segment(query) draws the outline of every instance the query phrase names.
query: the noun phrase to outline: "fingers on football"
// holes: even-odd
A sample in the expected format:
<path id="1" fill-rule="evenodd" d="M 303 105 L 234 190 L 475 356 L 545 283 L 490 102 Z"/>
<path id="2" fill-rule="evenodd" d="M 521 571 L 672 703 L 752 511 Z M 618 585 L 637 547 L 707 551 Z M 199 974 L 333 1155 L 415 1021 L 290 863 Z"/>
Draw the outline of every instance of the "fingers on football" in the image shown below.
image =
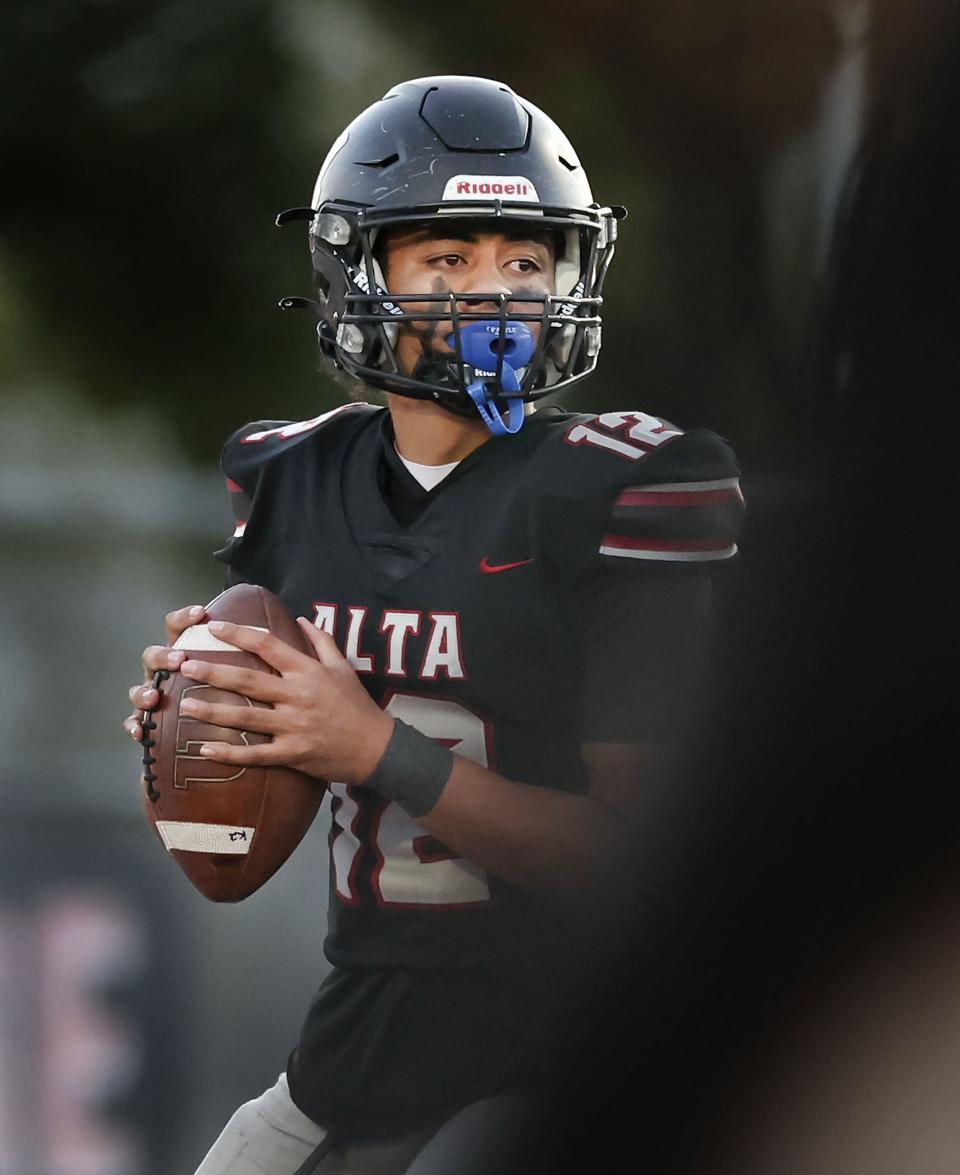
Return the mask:
<path id="1" fill-rule="evenodd" d="M 130 688 L 128 692 L 129 699 L 136 709 L 147 710 L 155 708 L 159 701 L 159 694 L 152 684 L 139 684 Z"/>
<path id="2" fill-rule="evenodd" d="M 276 743 L 266 743 L 254 746 L 217 742 L 205 742 L 200 749 L 201 755 L 214 761 L 245 767 L 286 765 L 284 760 L 288 757 Z"/>
<path id="3" fill-rule="evenodd" d="M 200 623 L 206 614 L 203 607 L 199 605 L 189 605 L 182 608 L 172 611 L 166 615 L 165 620 L 167 635 L 167 644 L 172 645 L 183 632 L 191 626 Z"/>
<path id="4" fill-rule="evenodd" d="M 274 675 L 257 670 L 223 664 L 190 659 L 182 664 L 181 673 L 192 680 L 230 691 L 260 702 L 275 703 L 284 699 L 285 695 L 283 681 Z"/>
<path id="5" fill-rule="evenodd" d="M 148 677 L 160 669 L 175 670 L 179 668 L 186 655 L 182 650 L 175 650 L 166 646 L 152 645 L 145 649 L 143 655 L 143 663 L 145 672 Z"/>
<path id="6" fill-rule="evenodd" d="M 327 668 L 335 668 L 345 661 L 334 640 L 331 636 L 304 617 L 298 617 L 297 622 L 309 641 L 316 654 L 318 660 Z"/>
<path id="7" fill-rule="evenodd" d="M 139 715 L 133 714 L 123 721 L 123 729 L 133 740 L 138 742 L 142 741 L 143 733 Z"/>
<path id="8" fill-rule="evenodd" d="M 180 711 L 200 721 L 216 726 L 259 733 L 272 734 L 277 730 L 277 720 L 275 712 L 271 709 L 263 707 L 239 706 L 222 703 L 206 702 L 193 697 L 181 701 Z"/>
<path id="9" fill-rule="evenodd" d="M 223 621 L 212 622 L 208 625 L 212 634 L 227 643 L 258 656 L 269 665 L 281 673 L 292 671 L 303 666 L 304 655 L 276 636 L 255 628 Z"/>
<path id="10" fill-rule="evenodd" d="M 160 696 L 157 690 L 149 683 L 132 686 L 128 691 L 128 698 L 135 708 L 135 712 L 127 717 L 123 723 L 123 729 L 131 738 L 138 742 L 142 741 L 143 735 L 141 720 L 142 713 L 153 709 L 159 704 Z"/>

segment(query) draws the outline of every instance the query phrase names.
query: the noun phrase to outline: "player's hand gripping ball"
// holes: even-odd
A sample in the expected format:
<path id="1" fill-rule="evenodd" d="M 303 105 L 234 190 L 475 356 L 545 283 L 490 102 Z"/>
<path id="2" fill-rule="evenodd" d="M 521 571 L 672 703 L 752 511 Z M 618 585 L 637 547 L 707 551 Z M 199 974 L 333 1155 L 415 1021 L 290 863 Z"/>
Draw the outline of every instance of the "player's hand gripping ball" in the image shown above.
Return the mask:
<path id="1" fill-rule="evenodd" d="M 249 745 L 270 741 L 267 734 L 230 729 L 205 722 L 181 712 L 181 702 L 188 697 L 233 705 L 270 706 L 235 693 L 191 680 L 179 672 L 159 670 L 153 682 L 160 695 L 159 705 L 142 715 L 143 803 L 146 818 L 193 885 L 210 900 L 221 902 L 241 901 L 263 885 L 292 854 L 316 815 L 323 793 L 323 782 L 296 770 L 275 765 L 242 767 L 217 762 L 198 754 L 201 744 L 212 741 Z M 262 587 L 244 584 L 227 589 L 206 606 L 206 618 L 264 629 L 304 654 L 313 655 L 305 636 L 277 597 Z M 276 674 L 261 658 L 213 637 L 205 622 L 185 629 L 173 646 L 200 660 Z"/>

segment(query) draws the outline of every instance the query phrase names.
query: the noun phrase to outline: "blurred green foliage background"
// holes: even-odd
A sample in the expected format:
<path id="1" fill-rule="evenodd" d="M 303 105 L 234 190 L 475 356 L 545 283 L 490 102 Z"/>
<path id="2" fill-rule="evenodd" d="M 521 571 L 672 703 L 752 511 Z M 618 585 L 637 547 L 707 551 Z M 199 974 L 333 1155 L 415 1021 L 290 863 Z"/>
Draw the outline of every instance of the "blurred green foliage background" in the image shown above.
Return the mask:
<path id="1" fill-rule="evenodd" d="M 271 221 L 278 209 L 307 202 L 320 160 L 343 125 L 398 80 L 438 72 L 495 76 L 550 113 L 567 131 L 586 164 L 596 198 L 631 208 L 607 290 L 605 349 L 597 378 L 569 394 L 576 407 L 644 407 L 683 423 L 713 426 L 731 437 L 748 463 L 775 463 L 790 446 L 794 418 L 803 397 L 812 315 L 843 155 L 843 126 L 830 127 L 830 86 L 861 33 L 865 6 L 855 0 L 727 0 L 721 5 L 682 0 L 494 3 L 444 11 L 430 5 L 309 0 L 34 0 L 3 7 L 0 31 L 0 124 L 6 181 L 0 190 L 0 304 L 5 340 L 0 374 L 8 387 L 46 377 L 109 413 L 134 402 L 151 404 L 171 420 L 189 457 L 210 463 L 227 433 L 246 419 L 310 417 L 343 397 L 317 363 L 309 320 L 274 309 L 281 295 L 307 291 L 308 264 L 302 226 L 276 230 Z M 885 22 L 901 36 L 911 8 L 902 0 L 877 0 L 872 31 L 883 41 Z"/>

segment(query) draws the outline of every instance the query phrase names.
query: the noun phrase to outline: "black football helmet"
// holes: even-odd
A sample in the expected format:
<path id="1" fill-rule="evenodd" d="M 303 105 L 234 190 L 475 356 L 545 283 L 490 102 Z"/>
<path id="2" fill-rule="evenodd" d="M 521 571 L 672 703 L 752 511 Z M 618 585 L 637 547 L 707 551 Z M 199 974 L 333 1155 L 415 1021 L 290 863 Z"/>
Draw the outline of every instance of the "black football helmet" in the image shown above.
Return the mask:
<path id="1" fill-rule="evenodd" d="M 584 170 L 564 133 L 544 113 L 500 82 L 468 76 L 437 76 L 400 83 L 360 115 L 340 134 L 319 171 L 310 208 L 293 208 L 277 216 L 277 224 L 307 218 L 317 299 L 286 298 L 281 307 L 312 306 L 319 316 L 318 335 L 322 349 L 336 364 L 370 385 L 407 396 L 430 399 L 461 415 L 480 415 L 494 432 L 514 432 L 521 425 L 524 405 L 588 375 L 595 368 L 601 341 L 601 291 L 625 208 L 595 204 Z M 473 231 L 512 232 L 525 222 L 557 240 L 556 289 L 552 296 L 470 292 L 469 301 L 455 294 L 387 289 L 377 257 L 377 235 L 388 227 L 447 219 L 468 220 Z M 414 372 L 401 372 L 393 348 L 402 326 L 438 322 L 451 322 L 448 351 L 425 353 Z M 480 302 L 488 309 L 471 311 Z"/>

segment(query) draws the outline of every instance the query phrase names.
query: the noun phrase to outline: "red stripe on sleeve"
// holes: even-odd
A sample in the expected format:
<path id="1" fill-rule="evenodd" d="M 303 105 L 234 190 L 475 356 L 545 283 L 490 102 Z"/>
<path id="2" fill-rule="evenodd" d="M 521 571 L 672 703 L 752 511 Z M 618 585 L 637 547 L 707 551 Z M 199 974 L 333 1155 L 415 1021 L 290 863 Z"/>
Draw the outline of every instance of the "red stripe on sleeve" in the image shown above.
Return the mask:
<path id="1" fill-rule="evenodd" d="M 657 491 L 632 488 L 623 491 L 616 500 L 616 506 L 669 507 L 703 507 L 740 502 L 743 496 L 737 486 L 720 489 L 697 491 Z"/>

